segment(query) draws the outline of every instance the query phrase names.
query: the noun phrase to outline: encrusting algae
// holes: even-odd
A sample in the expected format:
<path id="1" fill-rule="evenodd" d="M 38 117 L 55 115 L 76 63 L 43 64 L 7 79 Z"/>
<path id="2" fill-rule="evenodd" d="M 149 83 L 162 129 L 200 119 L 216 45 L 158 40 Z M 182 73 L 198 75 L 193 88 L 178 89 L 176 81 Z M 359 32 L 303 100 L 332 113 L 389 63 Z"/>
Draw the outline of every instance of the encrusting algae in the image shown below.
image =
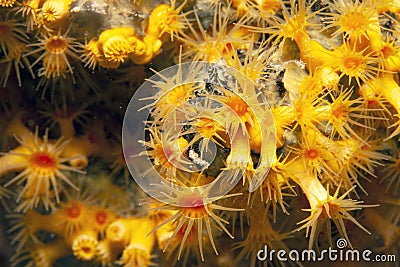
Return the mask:
<path id="1" fill-rule="evenodd" d="M 318 253 L 328 248 L 360 251 L 371 250 L 371 261 L 376 255 L 385 256 L 385 266 L 398 266 L 400 255 L 400 21 L 400 3 L 395 0 L 112 0 L 0 0 L 0 158 L 1 266 L 51 267 L 56 266 L 267 266 L 306 265 L 317 259 L 301 258 L 301 251 L 314 250 Z M 129 115 L 138 118 L 144 111 L 147 115 L 129 126 Z M 280 253 L 262 258 L 265 247 Z M 350 263 L 364 267 L 364 259 Z M 323 264 L 338 265 L 326 257 Z M 149 85 L 144 93 L 142 85 Z"/>

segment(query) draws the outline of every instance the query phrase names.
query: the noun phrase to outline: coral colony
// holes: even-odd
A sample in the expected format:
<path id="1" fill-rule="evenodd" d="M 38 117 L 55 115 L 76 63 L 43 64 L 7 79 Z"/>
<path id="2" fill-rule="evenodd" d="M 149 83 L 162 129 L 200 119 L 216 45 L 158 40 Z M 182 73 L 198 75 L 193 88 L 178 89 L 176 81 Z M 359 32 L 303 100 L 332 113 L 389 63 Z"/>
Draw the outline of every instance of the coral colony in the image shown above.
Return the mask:
<path id="1" fill-rule="evenodd" d="M 335 247 L 339 239 L 348 245 L 343 249 L 371 250 L 373 254 L 394 255 L 397 262 L 387 262 L 385 266 L 396 266 L 400 258 L 400 88 L 400 2 L 395 0 L 153 0 L 0 0 L 0 145 L 1 266 L 49 267 L 54 266 L 282 266 L 308 264 L 300 259 L 279 260 L 276 256 L 260 261 L 260 250 L 322 250 Z M 325 259 L 325 264 L 336 267 L 344 262 L 330 262 Z M 354 261 L 353 266 L 364 266 L 366 262 Z"/>

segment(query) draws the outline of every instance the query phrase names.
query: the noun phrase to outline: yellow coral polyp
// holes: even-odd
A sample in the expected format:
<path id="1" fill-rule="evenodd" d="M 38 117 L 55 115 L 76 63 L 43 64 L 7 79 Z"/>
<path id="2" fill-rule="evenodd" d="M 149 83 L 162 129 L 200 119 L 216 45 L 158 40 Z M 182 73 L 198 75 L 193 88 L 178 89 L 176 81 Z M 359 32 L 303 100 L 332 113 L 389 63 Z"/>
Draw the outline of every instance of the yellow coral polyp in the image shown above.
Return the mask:
<path id="1" fill-rule="evenodd" d="M 38 15 L 39 19 L 40 22 L 46 25 L 51 26 L 51 24 L 59 21 L 67 17 L 72 0 L 46 0 L 43 4 Z"/>
<path id="2" fill-rule="evenodd" d="M 381 60 L 380 64 L 382 64 L 383 69 L 388 71 L 395 72 L 399 72 L 400 70 L 400 48 L 395 44 L 393 40 L 391 42 L 388 36 L 387 41 L 383 42 L 381 50 L 378 53 L 382 60 Z"/>
<path id="3" fill-rule="evenodd" d="M 39 69 L 38 73 L 38 77 L 42 77 L 43 76 L 48 79 L 54 79 L 59 77 L 66 78 L 67 70 L 68 72 L 68 67 L 65 61 L 59 61 L 55 59 L 50 55 L 46 55 L 43 59 L 43 67 Z"/>
<path id="4" fill-rule="evenodd" d="M 103 207 L 97 206 L 91 208 L 90 215 L 91 213 L 90 220 L 92 224 L 93 222 L 93 228 L 98 232 L 102 234 L 104 234 L 106 230 L 106 229 L 111 222 L 115 221 L 118 216 L 113 212 L 110 210 Z"/>
<path id="5" fill-rule="evenodd" d="M 232 95 L 227 97 L 226 102 L 227 106 L 231 108 L 235 114 L 237 114 L 240 118 L 243 123 L 248 123 L 252 128 L 254 125 L 254 119 L 251 111 L 249 106 L 244 99 L 243 99 L 236 95 Z"/>
<path id="6" fill-rule="evenodd" d="M 155 225 L 153 220 L 146 218 L 131 218 L 129 221 L 130 233 L 129 244 L 125 248 L 122 253 L 119 263 L 126 267 L 133 266 L 149 266 L 151 263 L 151 254 L 155 241 L 155 237 L 153 234 L 149 234 Z"/>
<path id="7" fill-rule="evenodd" d="M 25 43 L 28 38 L 28 36 L 18 27 L 22 25 L 17 23 L 13 20 L 9 20 L 5 21 L 6 20 L 0 22 L 0 49 L 5 55 L 8 60 L 14 57 L 11 57 L 19 54 L 16 49 L 20 48 L 21 45 Z"/>
<path id="8" fill-rule="evenodd" d="M 353 1 L 336 0 L 332 3 L 329 3 L 330 7 L 336 11 L 335 13 L 328 13 L 327 21 L 329 23 L 325 30 L 332 28 L 336 29 L 332 36 L 337 36 L 343 33 L 347 38 L 347 36 L 354 41 L 360 42 L 363 40 L 368 40 L 371 36 L 368 36 L 374 32 L 380 33 L 380 27 L 379 25 L 378 14 L 370 2 L 360 2 L 359 0 Z"/>
<path id="9" fill-rule="evenodd" d="M 37 15 L 39 11 L 39 7 L 43 0 L 23 0 L 20 7 L 16 10 L 16 14 L 20 14 L 23 16 L 21 17 L 26 17 L 26 25 L 27 31 L 32 31 L 38 24 L 38 20 Z"/>
<path id="10" fill-rule="evenodd" d="M 135 35 L 137 31 L 132 27 L 116 27 L 104 31 L 101 33 L 97 41 L 93 39 L 87 44 L 85 48 L 87 61 L 89 65 L 94 67 L 96 62 L 103 67 L 116 68 L 129 57 L 129 54 L 133 52 L 135 48 L 136 39 Z"/>
<path id="11" fill-rule="evenodd" d="M 150 149 L 148 151 L 144 151 L 148 156 L 154 160 L 154 166 L 158 169 L 160 173 L 165 174 L 168 179 L 175 179 L 178 170 L 177 166 L 183 159 L 183 153 L 188 146 L 188 142 L 184 138 L 180 138 L 175 140 L 170 140 L 163 135 L 158 129 L 150 129 L 151 136 L 149 142 L 141 141 L 141 142 Z"/>
<path id="12" fill-rule="evenodd" d="M 143 40 L 138 40 L 137 43 L 134 53 L 132 53 L 130 57 L 133 62 L 137 64 L 145 64 L 150 62 L 154 57 L 160 53 L 162 44 L 162 41 L 157 38 L 150 35 L 149 36 L 145 36 L 144 35 Z"/>
<path id="13" fill-rule="evenodd" d="M 215 201 L 232 197 L 240 194 L 230 194 L 220 197 L 209 199 L 201 194 L 196 188 L 199 182 L 197 178 L 193 188 L 189 187 L 190 193 L 182 191 L 176 190 L 177 196 L 173 199 L 169 200 L 179 206 L 169 206 L 165 208 L 161 207 L 155 208 L 155 213 L 161 214 L 163 221 L 151 231 L 156 232 L 163 227 L 168 227 L 158 233 L 166 237 L 170 237 L 163 248 L 165 252 L 170 245 L 179 246 L 177 258 L 179 259 L 184 249 L 185 244 L 189 239 L 199 246 L 200 257 L 204 261 L 203 246 L 203 227 L 206 226 L 206 232 L 208 236 L 215 253 L 218 255 L 217 249 L 213 237 L 213 226 L 217 225 L 218 229 L 222 229 L 229 237 L 234 238 L 224 224 L 228 222 L 220 217 L 218 211 L 237 211 L 240 209 L 226 207 L 213 203 Z M 168 213 L 162 211 L 166 209 Z M 163 244 L 166 240 L 161 240 Z M 178 240 L 178 245 L 174 242 Z M 193 175 L 194 178 L 199 175 Z"/>
<path id="14" fill-rule="evenodd" d="M 229 58 L 230 50 L 244 48 L 248 47 L 248 44 L 251 43 L 252 35 L 247 29 L 243 29 L 241 25 L 237 24 L 232 27 L 229 27 L 228 18 L 223 16 L 223 12 L 220 7 L 216 7 L 211 28 L 208 30 L 203 27 L 199 18 L 198 14 L 195 13 L 197 26 L 200 30 L 200 34 L 190 23 L 189 27 L 191 34 L 182 33 L 181 39 L 183 43 L 184 52 L 182 57 L 193 58 L 193 61 L 204 60 L 212 63 L 217 62 L 221 59 L 226 57 Z"/>
<path id="15" fill-rule="evenodd" d="M 132 244 L 131 244 L 124 249 L 121 259 L 118 261 L 121 265 L 125 267 L 134 266 L 150 266 L 151 264 L 151 255 L 147 249 L 145 247 Z"/>
<path id="16" fill-rule="evenodd" d="M 90 217 L 91 215 L 90 210 L 84 202 L 76 200 L 72 200 L 64 204 L 63 204 L 61 208 L 54 212 L 53 216 L 64 229 L 64 235 L 71 235 L 83 229 L 88 224 L 92 222 Z"/>
<path id="17" fill-rule="evenodd" d="M 102 49 L 106 60 L 113 62 L 123 63 L 134 50 L 134 43 L 133 43 L 129 40 L 123 37 L 119 36 L 114 36 L 107 39 L 107 40 L 103 42 Z"/>
<path id="18" fill-rule="evenodd" d="M 321 183 L 315 175 L 307 175 L 306 172 L 302 166 L 301 160 L 294 160 L 290 165 L 293 171 L 305 175 L 301 177 L 295 174 L 292 176 L 302 189 L 304 192 L 310 205 L 310 209 L 305 210 L 312 212 L 309 217 L 298 223 L 299 224 L 304 224 L 296 230 L 300 230 L 306 228 L 306 236 L 310 236 L 309 245 L 309 250 L 318 240 L 318 236 L 322 226 L 327 223 L 326 228 L 330 229 L 330 220 L 332 220 L 338 229 L 341 236 L 347 240 L 349 240 L 346 230 L 343 223 L 344 219 L 350 220 L 361 229 L 368 233 L 371 233 L 359 223 L 348 211 L 357 210 L 368 207 L 375 207 L 375 205 L 362 205 L 363 202 L 349 199 L 344 199 L 349 193 L 351 189 L 338 198 L 339 190 L 339 186 L 332 197 L 327 190 L 323 187 Z M 328 232 L 328 238 L 330 237 L 330 233 Z"/>
<path id="19" fill-rule="evenodd" d="M 146 34 L 157 38 L 161 39 L 164 33 L 168 33 L 171 37 L 172 42 L 174 38 L 186 28 L 185 15 L 180 13 L 184 7 L 186 1 L 182 3 L 179 7 L 176 7 L 176 0 L 172 0 L 170 5 L 165 4 L 161 4 L 154 8 L 150 14 L 148 25 L 146 29 Z"/>
<path id="20" fill-rule="evenodd" d="M 256 82 L 264 79 L 264 75 L 266 75 L 269 69 L 268 65 L 270 61 L 271 54 L 267 48 L 268 43 L 263 41 L 257 49 L 253 49 L 253 45 L 251 45 L 247 48 L 244 60 L 241 57 L 239 51 L 232 49 L 228 50 L 225 59 L 227 64 L 232 67 L 238 70 L 242 73 L 246 75 L 251 81 Z"/>
<path id="21" fill-rule="evenodd" d="M 49 144 L 47 132 L 41 141 L 38 136 L 38 132 L 37 130 L 32 144 L 19 140 L 22 146 L 28 149 L 28 152 L 23 154 L 15 154 L 12 152 L 9 154 L 19 158 L 18 168 L 22 172 L 6 183 L 6 186 L 19 182 L 25 182 L 25 189 L 20 193 L 19 198 L 20 199 L 24 197 L 26 192 L 33 192 L 33 194 L 28 196 L 33 200 L 26 208 L 38 207 L 38 202 L 36 201 L 40 196 L 40 198 L 47 209 L 52 202 L 52 191 L 54 191 L 54 195 L 57 203 L 61 200 L 59 198 L 60 188 L 60 181 L 66 183 L 73 188 L 78 189 L 68 178 L 62 171 L 67 171 L 82 172 L 78 169 L 64 164 L 68 159 L 62 157 L 63 148 L 68 144 L 61 138 L 54 144 Z M 35 187 L 35 191 L 31 189 Z"/>
<path id="22" fill-rule="evenodd" d="M 0 2 L 0 6 L 5 7 L 11 7 L 15 4 L 16 0 L 3 0 L 1 1 Z"/>
<path id="23" fill-rule="evenodd" d="M 327 123 L 328 126 L 332 126 L 331 135 L 332 137 L 339 136 L 343 139 L 347 139 L 356 138 L 362 140 L 360 136 L 353 129 L 354 126 L 357 126 L 361 128 L 368 129 L 368 126 L 361 123 L 364 120 L 369 119 L 367 115 L 361 113 L 369 110 L 368 108 L 362 107 L 362 98 L 350 99 L 353 92 L 352 90 L 345 91 L 341 90 L 337 95 L 331 95 L 332 100 L 331 103 L 326 103 L 330 110 L 326 110 L 325 114 Z"/>
<path id="24" fill-rule="evenodd" d="M 221 137 L 220 132 L 221 134 L 224 130 L 224 129 L 221 124 L 220 124 L 214 120 L 206 117 L 201 117 L 197 120 L 196 124 L 196 128 L 198 132 L 199 132 L 201 137 L 212 140 L 218 144 L 222 146 L 223 145 L 219 142 L 225 143 L 225 141 L 223 137 Z"/>
<path id="25" fill-rule="evenodd" d="M 82 260 L 87 261 L 91 260 L 95 258 L 97 254 L 97 248 L 98 244 L 97 233 L 94 231 L 89 230 L 80 232 L 79 233 L 67 238 L 71 244 L 71 248 L 73 252 L 73 253 L 78 259 Z"/>
<path id="26" fill-rule="evenodd" d="M 86 44 L 82 47 L 83 52 L 80 58 L 85 65 L 85 67 L 87 67 L 93 70 L 96 66 L 98 64 L 105 59 L 98 44 L 97 40 L 93 38 Z"/>
<path id="27" fill-rule="evenodd" d="M 29 46 L 39 47 L 29 52 L 24 56 L 26 56 L 38 53 L 42 53 L 36 60 L 32 65 L 33 67 L 41 61 L 42 61 L 42 67 L 39 71 L 40 76 L 44 76 L 47 78 L 54 78 L 62 76 L 66 77 L 65 76 L 65 72 L 68 68 L 69 73 L 74 73 L 71 65 L 70 60 L 78 58 L 75 53 L 77 44 L 73 38 L 68 37 L 68 31 L 64 34 L 49 34 L 43 35 L 43 38 L 37 43 Z"/>
<path id="28" fill-rule="evenodd" d="M 298 125 L 302 128 L 307 127 L 312 127 L 317 124 L 321 122 L 322 122 L 320 116 L 317 115 L 320 114 L 320 111 L 313 100 L 308 98 L 309 97 L 301 96 L 300 98 L 296 100 L 293 106 L 292 112 L 295 117 L 295 126 L 293 127 L 295 130 Z"/>
<path id="29" fill-rule="evenodd" d="M 349 78 L 349 85 L 353 78 L 359 86 L 361 82 L 367 82 L 374 79 L 377 75 L 379 69 L 375 65 L 379 61 L 370 54 L 366 54 L 365 55 L 366 51 L 357 51 L 355 46 L 351 46 L 349 43 L 345 42 L 345 43 L 336 49 L 335 49 L 334 53 L 339 60 L 336 61 L 336 63 L 332 62 L 335 70 L 340 72 L 340 77 L 347 75 Z"/>
<path id="30" fill-rule="evenodd" d="M 300 143 L 299 148 L 293 148 L 295 154 L 299 155 L 303 159 L 304 169 L 309 173 L 315 176 L 323 174 L 329 176 L 335 175 L 334 171 L 330 167 L 327 162 L 335 160 L 334 155 L 328 148 L 327 145 L 328 144 L 320 143 L 315 139 L 311 137 L 308 141 L 306 136 L 304 140 Z"/>
<path id="31" fill-rule="evenodd" d="M 71 201 L 70 205 L 57 210 L 51 214 L 42 214 L 32 210 L 28 211 L 26 215 L 14 215 L 13 218 L 18 218 L 19 222 L 10 230 L 17 233 L 13 241 L 17 243 L 19 248 L 28 244 L 33 243 L 32 247 L 28 249 L 34 262 L 40 266 L 53 266 L 52 264 L 59 259 L 69 255 L 72 252 L 74 256 L 81 260 L 86 261 L 94 259 L 100 251 L 98 247 L 99 243 L 98 237 L 102 236 L 102 229 L 96 225 L 92 225 L 93 222 L 98 221 L 98 216 L 99 206 L 92 206 L 76 201 Z M 54 240 L 42 242 L 35 238 L 39 232 L 44 232 L 52 235 L 56 237 Z M 109 252 L 115 261 L 118 253 L 122 251 L 121 247 L 115 244 L 114 248 L 110 248 Z M 102 211 L 110 213 L 106 208 L 101 208 Z M 100 219 L 103 223 L 108 220 Z M 22 253 L 24 250 L 18 250 Z"/>
<path id="32" fill-rule="evenodd" d="M 116 242 L 121 243 L 125 245 L 129 243 L 130 237 L 130 231 L 132 230 L 130 222 L 130 219 L 126 218 L 119 218 L 114 221 L 107 227 L 106 231 L 106 235 L 107 239 L 113 242 Z"/>
<path id="33" fill-rule="evenodd" d="M 117 68 L 129 58 L 136 64 L 144 64 L 149 62 L 155 55 L 159 54 L 162 44 L 162 43 L 158 38 L 151 35 L 147 35 L 143 37 L 137 35 L 136 30 L 132 27 L 122 26 L 108 29 L 102 32 L 97 40 L 93 39 L 83 47 L 84 54 L 81 57 L 85 64 L 85 66 L 88 66 L 93 69 L 97 64 L 105 68 Z"/>
<path id="34" fill-rule="evenodd" d="M 164 91 L 162 86 L 160 86 L 161 91 L 157 94 L 158 98 L 156 101 L 154 114 L 158 117 L 165 117 L 177 107 L 186 102 L 193 95 L 196 88 L 193 83 L 190 83 L 177 86 L 168 91 Z"/>
<path id="35" fill-rule="evenodd" d="M 104 239 L 99 242 L 99 243 L 97 247 L 97 258 L 104 266 L 109 265 L 116 261 L 118 257 L 118 255 L 123 249 L 123 247 L 112 242 L 108 239 Z"/>
<path id="36" fill-rule="evenodd" d="M 297 4 L 295 0 L 290 0 L 290 9 L 282 5 L 283 11 L 283 19 L 276 15 L 264 19 L 271 25 L 267 28 L 257 29 L 255 30 L 271 34 L 271 39 L 276 38 L 275 43 L 282 40 L 284 41 L 288 38 L 296 41 L 308 34 L 306 33 L 306 27 L 311 25 L 309 21 L 314 16 L 321 11 L 311 12 L 312 4 L 306 6 L 306 1 L 300 0 Z"/>

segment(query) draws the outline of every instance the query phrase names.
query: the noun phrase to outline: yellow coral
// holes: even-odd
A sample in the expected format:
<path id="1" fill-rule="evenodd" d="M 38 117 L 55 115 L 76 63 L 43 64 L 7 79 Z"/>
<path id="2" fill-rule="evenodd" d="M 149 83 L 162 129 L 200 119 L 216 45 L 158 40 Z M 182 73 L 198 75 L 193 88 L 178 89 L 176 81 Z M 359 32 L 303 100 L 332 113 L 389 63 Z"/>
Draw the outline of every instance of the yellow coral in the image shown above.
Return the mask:
<path id="1" fill-rule="evenodd" d="M 54 78 L 64 76 L 67 70 L 71 73 L 73 73 L 73 70 L 69 60 L 73 59 L 78 57 L 75 53 L 77 44 L 73 38 L 68 37 L 68 31 L 64 34 L 50 34 L 44 35 L 42 39 L 38 43 L 29 45 L 37 48 L 24 55 L 26 56 L 42 52 L 42 53 L 36 60 L 32 65 L 33 67 L 41 61 L 42 61 L 42 67 L 39 71 L 39 76 L 43 76 L 47 78 Z"/>
<path id="2" fill-rule="evenodd" d="M 21 209 L 26 210 L 33 207 L 37 207 L 39 203 L 44 204 L 47 209 L 53 204 L 51 191 L 53 189 L 57 204 L 60 200 L 59 197 L 60 187 L 59 182 L 63 181 L 73 188 L 78 189 L 68 178 L 62 171 L 68 171 L 81 172 L 79 169 L 63 164 L 70 159 L 61 157 L 61 154 L 67 142 L 61 138 L 54 144 L 49 144 L 47 132 L 44 137 L 42 142 L 38 136 L 38 131 L 36 131 L 35 136 L 30 142 L 19 140 L 21 146 L 25 147 L 27 151 L 21 154 L 11 151 L 10 155 L 18 158 L 17 169 L 22 170 L 22 172 L 6 183 L 6 186 L 16 183 L 25 182 L 25 188 L 19 195 L 18 199 L 25 199 L 21 205 Z"/>
<path id="3" fill-rule="evenodd" d="M 293 0 L 175 1 L 132 1 L 10 0 L 0 2 L 0 83 L 0 120 L 6 127 L 0 141 L 4 152 L 0 158 L 0 200 L 10 219 L 9 237 L 16 252 L 11 266 L 51 266 L 71 261 L 82 266 L 92 264 L 134 266 L 151 266 L 155 255 L 163 266 L 205 261 L 206 265 L 258 265 L 257 254 L 266 245 L 268 249 L 307 248 L 325 247 L 331 244 L 337 233 L 355 248 L 377 250 L 380 242 L 385 252 L 398 253 L 400 168 L 397 136 L 400 132 L 399 72 L 399 1 L 324 0 L 320 1 Z M 122 122 L 127 101 L 135 91 L 139 95 L 134 108 L 135 123 L 126 131 Z M 149 194 L 155 193 L 163 203 L 155 203 L 130 181 L 124 158 L 136 179 L 149 181 Z M 191 64 L 187 71 L 180 67 L 170 76 L 159 70 L 181 60 L 194 61 L 203 60 L 217 64 Z M 145 94 L 139 87 L 151 68 L 155 73 Z M 43 85 L 51 87 L 51 92 L 44 90 L 40 100 L 34 90 Z M 121 127 L 125 133 L 140 129 L 127 139 L 120 137 Z M 305 238 L 299 233 L 290 239 L 290 232 L 305 229 Z M 373 229 L 378 239 L 360 234 Z M 90 91 L 94 84 L 99 84 L 102 90 Z M 56 112 L 49 112 L 47 106 L 55 104 Z M 89 171 L 85 176 L 79 169 L 87 166 Z M 39 81 L 29 78 L 34 74 L 41 77 Z M 118 143 L 124 139 L 123 154 Z M 6 191 L 4 187 L 12 188 L 16 195 Z M 227 188 L 231 190 L 223 195 L 217 194 Z M 229 67 L 236 69 L 232 79 Z M 231 246 L 239 252 L 230 253 Z"/>
<path id="4" fill-rule="evenodd" d="M 3 0 L 0 2 L 0 6 L 5 7 L 12 7 L 16 1 L 14 0 Z"/>
<path id="5" fill-rule="evenodd" d="M 39 23 L 52 27 L 55 23 L 67 17 L 69 13 L 69 10 L 72 0 L 47 0 L 45 1 L 44 1 L 38 14 L 38 19 Z"/>
<path id="6" fill-rule="evenodd" d="M 172 0 L 170 5 L 165 4 L 161 4 L 156 7 L 151 11 L 147 28 L 146 29 L 146 34 L 157 38 L 161 40 L 163 33 L 168 33 L 171 37 L 172 42 L 174 38 L 177 36 L 187 27 L 185 19 L 186 14 L 180 14 L 180 13 L 184 7 L 186 1 L 182 3 L 179 7 L 176 7 L 176 0 Z"/>

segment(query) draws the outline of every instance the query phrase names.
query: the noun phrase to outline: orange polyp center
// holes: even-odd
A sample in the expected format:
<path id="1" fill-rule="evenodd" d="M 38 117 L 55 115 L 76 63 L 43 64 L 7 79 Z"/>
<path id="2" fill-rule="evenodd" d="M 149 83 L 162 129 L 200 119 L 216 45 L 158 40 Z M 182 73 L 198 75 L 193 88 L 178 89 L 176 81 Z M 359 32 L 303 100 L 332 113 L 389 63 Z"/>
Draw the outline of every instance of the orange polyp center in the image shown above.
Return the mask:
<path id="1" fill-rule="evenodd" d="M 361 65 L 363 63 L 361 58 L 358 56 L 349 56 L 344 59 L 344 66 L 348 69 L 355 69 Z"/>
<path id="2" fill-rule="evenodd" d="M 70 207 L 66 209 L 67 216 L 70 218 L 74 219 L 78 218 L 81 214 L 82 210 L 80 205 L 77 203 L 73 203 Z"/>
<path id="3" fill-rule="evenodd" d="M 336 214 L 338 212 L 339 208 L 336 204 L 333 204 L 328 202 L 327 204 L 329 208 L 329 211 L 326 210 L 325 206 L 322 206 L 322 217 L 325 218 L 330 218 Z"/>
<path id="4" fill-rule="evenodd" d="M 30 159 L 30 163 L 36 167 L 43 168 L 55 168 L 57 164 L 57 160 L 51 155 L 49 153 L 43 152 L 37 152 L 32 155 Z"/>
<path id="5" fill-rule="evenodd" d="M 44 15 L 50 16 L 54 15 L 56 13 L 54 9 L 50 8 L 47 9 L 46 8 L 43 12 L 46 14 Z"/>
<path id="6" fill-rule="evenodd" d="M 89 254 L 91 252 L 91 248 L 89 247 L 85 247 L 87 246 L 81 248 L 84 253 Z"/>
<path id="7" fill-rule="evenodd" d="M 100 224 L 101 225 L 103 225 L 107 220 L 107 216 L 106 212 L 102 211 L 98 211 L 100 212 L 97 212 L 95 216 L 96 222 Z"/>
<path id="8" fill-rule="evenodd" d="M 207 213 L 205 209 L 204 203 L 202 198 L 198 196 L 186 196 L 181 199 L 179 204 L 183 207 L 182 208 L 183 213 L 186 217 L 193 218 L 201 218 Z"/>
<path id="9" fill-rule="evenodd" d="M 315 159 L 319 156 L 319 152 L 315 149 L 310 149 L 306 151 L 305 156 L 307 158 L 311 159 Z"/>
<path id="10" fill-rule="evenodd" d="M 225 44 L 225 47 L 222 52 L 223 54 L 227 54 L 232 51 L 233 51 L 234 47 L 234 45 L 232 43 L 228 42 Z"/>
<path id="11" fill-rule="evenodd" d="M 344 106 L 340 106 L 338 107 L 332 111 L 332 114 L 337 118 L 344 117 L 347 113 L 347 108 Z"/>
<path id="12" fill-rule="evenodd" d="M 68 46 L 68 42 L 64 39 L 60 37 L 55 37 L 46 42 L 46 49 L 52 53 L 62 53 L 66 50 Z"/>
<path id="13" fill-rule="evenodd" d="M 386 45 L 381 49 L 382 55 L 383 53 L 384 58 L 388 58 L 389 56 L 393 56 L 395 53 L 394 49 L 391 47 L 387 45 Z"/>
<path id="14" fill-rule="evenodd" d="M 217 126 L 219 126 L 215 121 L 208 118 L 200 118 L 197 124 L 198 130 L 203 136 L 210 139 L 216 134 L 217 130 L 221 130 L 223 129 Z"/>
<path id="15" fill-rule="evenodd" d="M 180 204 L 185 207 L 196 208 L 201 207 L 199 208 L 204 208 L 204 204 L 202 199 L 201 197 L 191 196 L 186 196 L 181 199 Z"/>
<path id="16" fill-rule="evenodd" d="M 161 105 L 161 106 L 166 104 L 169 105 L 178 105 L 185 102 L 190 96 L 192 91 L 193 91 L 193 88 L 191 84 L 184 84 L 179 86 L 178 86 L 169 91 L 168 92 L 164 97 L 163 95 L 159 101 Z"/>
<path id="17" fill-rule="evenodd" d="M 233 109 L 238 116 L 242 116 L 246 114 L 248 111 L 248 105 L 240 98 L 236 96 L 232 96 L 234 97 L 229 97 L 229 98 L 226 104 L 232 109 Z"/>
<path id="18" fill-rule="evenodd" d="M 378 101 L 376 100 L 368 100 L 367 103 L 368 107 L 371 108 L 378 108 L 380 106 Z"/>

